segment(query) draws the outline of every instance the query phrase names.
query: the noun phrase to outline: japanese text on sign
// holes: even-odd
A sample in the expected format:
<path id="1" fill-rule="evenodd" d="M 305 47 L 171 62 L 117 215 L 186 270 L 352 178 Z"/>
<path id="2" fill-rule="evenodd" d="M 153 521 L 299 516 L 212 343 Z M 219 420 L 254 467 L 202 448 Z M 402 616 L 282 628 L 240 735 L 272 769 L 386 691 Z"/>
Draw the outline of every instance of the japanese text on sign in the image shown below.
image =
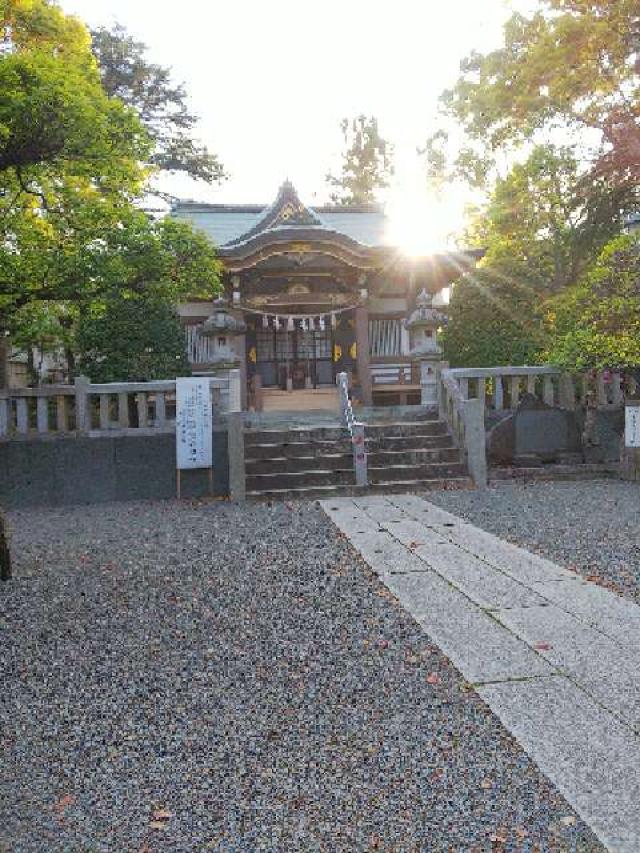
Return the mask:
<path id="1" fill-rule="evenodd" d="M 628 447 L 640 447 L 640 406 L 634 405 L 627 405 L 625 409 L 625 445 Z"/>
<path id="2" fill-rule="evenodd" d="M 212 417 L 210 395 L 210 384 L 208 378 L 178 378 L 176 382 L 176 448 L 177 468 L 181 470 L 212 467 Z"/>

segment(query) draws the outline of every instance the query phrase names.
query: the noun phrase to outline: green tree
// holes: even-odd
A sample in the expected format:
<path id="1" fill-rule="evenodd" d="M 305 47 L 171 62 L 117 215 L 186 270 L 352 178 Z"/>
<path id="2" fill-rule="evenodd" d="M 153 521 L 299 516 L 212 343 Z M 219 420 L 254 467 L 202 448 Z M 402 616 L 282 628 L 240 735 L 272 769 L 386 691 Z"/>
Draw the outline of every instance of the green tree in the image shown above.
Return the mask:
<path id="1" fill-rule="evenodd" d="M 190 367 L 187 359 L 184 334 L 174 305 L 161 295 L 149 293 L 141 296 L 110 300 L 88 314 L 82 316 L 78 325 L 77 342 L 80 369 L 95 382 L 146 381 L 190 375 Z"/>
<path id="2" fill-rule="evenodd" d="M 377 121 L 374 117 L 360 115 L 352 120 L 346 118 L 340 123 L 346 149 L 343 154 L 343 162 L 339 176 L 328 174 L 326 178 L 327 182 L 335 191 L 330 195 L 333 202 L 339 204 L 366 204 L 375 202 L 377 190 L 383 189 L 389 186 L 389 180 L 393 173 L 393 148 L 380 134 Z"/>
<path id="3" fill-rule="evenodd" d="M 571 369 L 600 368 L 637 368 L 640 363 L 640 238 L 632 235 L 623 235 L 611 241 L 604 249 L 595 263 L 578 284 L 547 305 L 547 320 L 552 338 L 548 354 L 549 360 Z"/>
<path id="4" fill-rule="evenodd" d="M 46 178 L 58 180 L 68 173 L 94 181 L 104 187 L 115 175 L 121 183 L 127 181 L 131 188 L 138 188 L 144 175 L 138 161 L 147 155 L 148 142 L 146 132 L 134 113 L 119 100 L 108 97 L 102 87 L 96 63 L 91 53 L 88 32 L 77 20 L 64 15 L 57 7 L 42 0 L 3 0 L 0 27 L 5 50 L 0 59 L 0 166 L 5 200 L 13 179 L 16 192 L 10 196 L 14 204 L 23 193 L 37 195 L 43 207 L 47 203 L 40 189 L 41 181 Z"/>
<path id="5" fill-rule="evenodd" d="M 226 177 L 220 160 L 194 139 L 193 134 L 198 118 L 189 110 L 186 92 L 182 85 L 175 85 L 171 79 L 171 69 L 147 61 L 145 44 L 134 39 L 118 24 L 111 29 L 101 28 L 92 31 L 93 50 L 98 62 L 103 86 L 108 95 L 121 101 L 136 111 L 154 143 L 154 148 L 148 160 L 157 170 L 184 173 L 195 179 L 217 184 Z"/>
<path id="6" fill-rule="evenodd" d="M 539 300 L 532 288 L 486 270 L 478 270 L 465 276 L 454 285 L 448 310 L 449 320 L 443 336 L 444 354 L 452 366 L 481 367 L 533 364 L 540 362 L 544 349 L 544 329 L 541 316 Z"/>
<path id="7" fill-rule="evenodd" d="M 524 163 L 514 165 L 506 178 L 497 180 L 487 205 L 476 214 L 474 223 L 467 236 L 469 243 L 485 248 L 484 267 L 532 287 L 541 295 L 556 293 L 576 282 L 581 273 L 595 258 L 608 240 L 621 231 L 621 211 L 632 207 L 637 195 L 635 191 L 612 187 L 599 175 L 583 175 L 571 149 L 537 145 Z"/>
<path id="8" fill-rule="evenodd" d="M 170 219 L 152 220 L 143 212 L 128 204 L 120 206 L 99 206 L 92 197 L 83 205 L 77 197 L 69 208 L 49 212 L 47 216 L 20 217 L 16 223 L 15 246 L 0 255 L 0 321 L 23 346 L 45 344 L 52 350 L 64 347 L 72 373 L 74 364 L 74 332 L 78 318 L 108 302 L 140 296 L 151 289 L 173 303 L 191 296 L 210 298 L 219 291 L 220 267 L 213 247 L 207 239 L 186 224 Z"/>
<path id="9" fill-rule="evenodd" d="M 211 243 L 182 222 L 153 220 L 133 204 L 145 189 L 146 171 L 141 164 L 150 157 L 150 139 L 135 111 L 103 91 L 87 28 L 46 0 L 4 0 L 1 7 L 5 52 L 0 58 L 0 223 L 0 341 L 6 359 L 6 331 L 29 352 L 29 344 L 65 348 L 73 371 L 75 327 L 80 314 L 98 310 L 106 302 L 143 293 L 150 286 L 161 290 L 165 298 L 174 300 L 189 295 L 214 295 L 219 283 L 219 267 Z M 0 369 L 0 381 L 6 381 L 5 370 Z"/>
<path id="10" fill-rule="evenodd" d="M 443 113 L 462 130 L 465 142 L 452 163 L 453 171 L 481 185 L 498 158 L 510 149 L 560 131 L 580 140 L 582 156 L 591 156 L 594 170 L 618 185 L 636 185 L 640 176 L 640 61 L 637 54 L 640 29 L 640 5 L 634 0 L 541 0 L 539 10 L 529 17 L 514 13 L 504 28 L 504 46 L 487 54 L 473 53 L 461 63 L 461 75 L 454 87 L 442 95 Z M 446 129 L 439 128 L 428 144 L 429 163 L 436 172 L 445 170 L 449 140 Z"/>

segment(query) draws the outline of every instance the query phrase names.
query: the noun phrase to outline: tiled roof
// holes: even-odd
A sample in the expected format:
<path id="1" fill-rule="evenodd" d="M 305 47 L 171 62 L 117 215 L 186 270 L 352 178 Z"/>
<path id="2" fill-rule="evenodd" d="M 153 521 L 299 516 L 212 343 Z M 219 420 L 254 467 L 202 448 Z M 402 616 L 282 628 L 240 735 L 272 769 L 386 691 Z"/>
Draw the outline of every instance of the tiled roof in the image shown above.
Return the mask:
<path id="1" fill-rule="evenodd" d="M 293 217 L 285 218 L 281 215 L 297 196 L 292 186 L 286 182 L 281 189 L 275 202 L 271 205 L 227 205 L 205 204 L 186 201 L 177 203 L 171 212 L 174 217 L 185 220 L 204 233 L 218 246 L 224 247 L 232 243 L 239 243 L 261 232 L 276 230 L 281 227 L 310 229 L 317 228 L 323 231 L 334 231 L 349 237 L 365 246 L 382 246 L 387 244 L 386 233 L 387 218 L 382 208 L 375 205 L 325 206 L 313 208 L 300 207 Z"/>

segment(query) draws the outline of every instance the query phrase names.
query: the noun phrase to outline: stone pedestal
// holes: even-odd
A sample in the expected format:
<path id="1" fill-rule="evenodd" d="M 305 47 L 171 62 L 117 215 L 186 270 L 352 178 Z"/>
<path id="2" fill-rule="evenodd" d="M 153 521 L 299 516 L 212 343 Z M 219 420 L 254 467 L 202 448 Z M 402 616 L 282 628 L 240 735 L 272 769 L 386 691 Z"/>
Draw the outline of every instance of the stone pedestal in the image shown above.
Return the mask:
<path id="1" fill-rule="evenodd" d="M 438 405 L 438 388 L 439 370 L 440 362 L 427 358 L 421 358 L 420 363 L 421 404 L 422 406 L 434 406 Z"/>

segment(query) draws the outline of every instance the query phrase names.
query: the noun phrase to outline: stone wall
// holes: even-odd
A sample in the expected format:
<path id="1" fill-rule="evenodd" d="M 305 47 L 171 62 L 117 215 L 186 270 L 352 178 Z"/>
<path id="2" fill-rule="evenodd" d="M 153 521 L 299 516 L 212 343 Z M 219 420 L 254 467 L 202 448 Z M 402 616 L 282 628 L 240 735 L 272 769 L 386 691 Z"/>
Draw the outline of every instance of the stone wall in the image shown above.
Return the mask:
<path id="1" fill-rule="evenodd" d="M 0 442 L 0 506 L 7 509 L 37 506 L 53 506 L 147 499 L 168 499 L 176 497 L 176 473 L 175 436 L 170 432 L 155 435 L 100 437 L 93 438 L 70 436 L 55 438 Z M 216 496 L 226 496 L 229 492 L 229 463 L 227 441 L 227 428 L 214 427 L 213 443 L 214 465 L 214 488 Z M 182 494 L 184 498 L 205 496 L 208 492 L 207 471 L 182 472 Z"/>

